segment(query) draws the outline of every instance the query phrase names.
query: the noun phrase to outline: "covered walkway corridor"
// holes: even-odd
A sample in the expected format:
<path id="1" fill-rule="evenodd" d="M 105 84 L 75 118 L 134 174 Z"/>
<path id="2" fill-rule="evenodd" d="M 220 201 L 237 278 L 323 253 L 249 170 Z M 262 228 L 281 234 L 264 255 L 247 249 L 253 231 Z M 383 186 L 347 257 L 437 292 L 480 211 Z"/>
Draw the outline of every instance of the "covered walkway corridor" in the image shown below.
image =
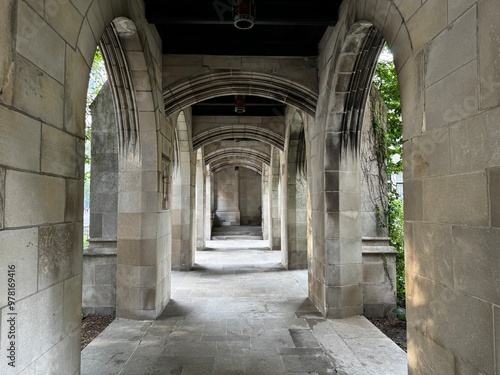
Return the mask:
<path id="1" fill-rule="evenodd" d="M 156 321 L 137 321 L 117 319 L 82 352 L 82 374 L 103 374 L 140 375 L 145 374 L 212 375 L 231 374 L 235 375 L 284 374 L 402 375 L 407 373 L 406 354 L 362 316 L 341 320 L 325 319 L 307 298 L 307 270 L 286 271 L 281 265 L 279 252 L 267 250 L 267 241 L 207 241 L 208 251 L 197 251 L 197 264 L 191 272 L 172 272 L 173 297 L 166 309 Z"/>

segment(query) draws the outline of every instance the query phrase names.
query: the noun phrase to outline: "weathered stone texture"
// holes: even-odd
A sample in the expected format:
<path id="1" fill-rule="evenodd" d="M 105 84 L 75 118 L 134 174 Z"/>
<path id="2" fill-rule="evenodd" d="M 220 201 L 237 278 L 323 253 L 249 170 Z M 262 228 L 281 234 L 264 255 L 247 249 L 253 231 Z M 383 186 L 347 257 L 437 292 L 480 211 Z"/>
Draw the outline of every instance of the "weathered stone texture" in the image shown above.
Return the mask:
<path id="1" fill-rule="evenodd" d="M 500 228 L 500 168 L 497 168 L 489 170 L 489 176 L 488 180 L 489 186 L 489 194 L 491 217 L 491 226 L 496 228 Z"/>
<path id="2" fill-rule="evenodd" d="M 500 87 L 500 66 L 499 61 L 500 41 L 497 36 L 500 35 L 500 24 L 497 22 L 500 11 L 500 3 L 496 1 L 480 1 L 478 4 L 478 30 L 477 30 L 479 50 L 479 59 L 480 89 L 481 93 L 480 100 L 480 105 L 482 109 L 495 107 L 500 105 L 500 95 L 498 94 Z"/>
<path id="3" fill-rule="evenodd" d="M 477 60 L 473 60 L 426 89 L 426 101 L 434 104 L 426 108 L 426 127 L 430 130 L 462 120 L 477 114 L 479 108 L 478 97 L 478 92 L 479 84 L 477 74 Z"/>
<path id="4" fill-rule="evenodd" d="M 423 181 L 423 200 L 424 219 L 429 222 L 446 224 L 447 223 L 462 224 L 480 226 L 486 226 L 489 222 L 489 215 L 488 198 L 485 193 L 487 190 L 487 180 L 485 172 L 478 172 L 469 174 L 440 177 L 428 179 Z"/>
<path id="5" fill-rule="evenodd" d="M 446 1 L 436 0 L 428 0 L 417 10 L 411 18 L 407 18 L 407 26 L 409 31 L 412 36 L 413 49 L 417 51 L 430 41 L 444 29 L 448 24 L 448 5 Z M 402 1 L 402 5 L 414 4 L 419 2 L 413 1 Z"/>
<path id="6" fill-rule="evenodd" d="M 0 107 L 0 164 L 5 166 L 28 170 L 36 171 L 40 171 L 40 150 L 41 128 L 40 122 L 34 120 L 17 112 L 10 111 L 3 107 Z"/>
<path id="7" fill-rule="evenodd" d="M 14 103 L 17 108 L 32 116 L 40 119 L 46 123 L 62 129 L 63 123 L 64 89 L 62 84 L 25 59 L 19 57 L 16 61 L 16 82 L 14 92 Z M 64 53 L 60 50 L 58 53 Z"/>
<path id="8" fill-rule="evenodd" d="M 75 224 L 63 224 L 59 225 L 39 227 L 39 251 L 38 278 L 39 288 L 45 288 L 67 279 L 72 275 L 72 266 L 74 259 L 74 240 Z"/>
<path id="9" fill-rule="evenodd" d="M 61 83 L 64 83 L 64 58 L 65 44 L 63 39 L 40 17 L 27 5 L 20 1 L 18 11 L 17 38 L 16 51 L 21 54 L 55 79 Z"/>
<path id="10" fill-rule="evenodd" d="M 432 41 L 427 50 L 426 83 L 427 87 L 436 82 L 455 70 L 475 59 L 477 54 L 476 37 L 476 8 L 474 7 L 461 16 L 454 24 L 453 29 L 447 29 Z M 456 48 L 458 44 L 461 48 Z"/>
<path id="11" fill-rule="evenodd" d="M 456 289 L 468 294 L 496 304 L 500 306 L 500 291 L 497 286 L 500 284 L 500 276 L 496 267 L 500 262 L 500 254 L 497 247 L 500 243 L 500 230 L 496 229 L 453 227 L 453 249 L 454 285 Z M 484 283 L 483 278 L 478 278 L 478 274 L 490 282 Z"/>
<path id="12" fill-rule="evenodd" d="M 63 328 L 62 324 L 63 318 L 63 283 L 58 284 L 40 291 L 32 296 L 17 301 L 16 305 L 18 321 L 23 323 L 17 326 L 17 336 L 19 339 L 17 342 L 17 355 L 16 368 L 20 371 L 39 358 L 56 344 L 64 339 Z M 11 373 L 6 361 L 0 361 L 0 371 L 3 375 Z M 7 320 L 7 309 L 3 309 L 1 315 L 2 323 Z M 6 325 L 2 324 L 2 338 L 7 336 Z M 71 342 L 75 341 L 75 337 L 72 337 Z M 40 370 L 44 367 L 40 366 Z"/>
<path id="13" fill-rule="evenodd" d="M 21 226 L 63 222 L 64 218 L 65 203 L 64 199 L 65 195 L 65 179 L 25 173 L 8 170 L 6 174 L 5 217 L 5 227 L 14 227 Z"/>
<path id="14" fill-rule="evenodd" d="M 16 17 L 15 15 L 17 4 L 15 1 L 3 1 L 0 5 L 0 48 L 2 52 L 0 55 L 0 103 L 10 105 L 12 101 L 14 70 L 14 58 L 15 40 L 12 32 L 15 28 Z"/>
<path id="15" fill-rule="evenodd" d="M 32 229 L 10 230 L 6 230 L 0 231 L 0 265 L 0 271 L 7 276 L 7 267 L 13 264 L 16 268 L 16 279 L 20 281 L 16 286 L 16 299 L 21 299 L 37 292 L 37 281 L 36 277 L 38 258 L 38 228 L 30 228 Z M 7 306 L 7 293 L 0 293 L 0 306 Z M 2 286 L 7 285 L 2 282 Z"/>
<path id="16" fill-rule="evenodd" d="M 41 171 L 45 173 L 55 174 L 70 177 L 75 177 L 76 165 L 76 138 L 47 125 L 42 125 L 42 131 L 41 154 Z"/>

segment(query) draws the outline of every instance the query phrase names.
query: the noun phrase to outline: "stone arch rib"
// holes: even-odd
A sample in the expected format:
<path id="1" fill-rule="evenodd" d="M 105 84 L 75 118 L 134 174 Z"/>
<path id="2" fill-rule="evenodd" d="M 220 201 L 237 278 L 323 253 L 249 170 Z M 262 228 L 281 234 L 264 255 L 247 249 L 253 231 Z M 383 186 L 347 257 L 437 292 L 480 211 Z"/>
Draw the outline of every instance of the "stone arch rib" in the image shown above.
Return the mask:
<path id="1" fill-rule="evenodd" d="M 271 130 L 260 127 L 247 125 L 241 126 L 229 125 L 227 126 L 221 126 L 215 129 L 205 131 L 193 137 L 193 149 L 197 149 L 207 145 L 213 142 L 234 138 L 242 138 L 258 140 L 276 147 L 282 151 L 284 150 L 284 137 L 281 135 Z"/>
<path id="2" fill-rule="evenodd" d="M 256 161 L 259 163 L 263 163 L 270 166 L 270 159 L 269 155 L 259 151 L 255 150 L 251 150 L 236 148 L 230 148 L 228 149 L 221 149 L 210 153 L 205 156 L 205 163 L 209 164 L 222 159 L 231 159 L 237 161 L 251 161 Z"/>
<path id="3" fill-rule="evenodd" d="M 122 153 L 124 153 L 128 150 L 134 153 L 138 153 L 140 145 L 138 112 L 133 83 L 125 53 L 115 26 L 113 22 L 106 28 L 99 43 L 99 47 L 103 55 L 105 64 L 113 95 L 112 95 L 115 108 L 119 146 Z"/>
<path id="4" fill-rule="evenodd" d="M 346 42 L 345 48 L 349 49 L 354 45 L 358 50 L 354 52 L 358 55 L 352 67 L 350 79 L 347 87 L 341 90 L 346 92 L 341 127 L 341 151 L 350 146 L 352 151 L 356 153 L 359 149 L 360 137 L 360 130 L 362 123 L 366 101 L 370 90 L 373 75 L 376 68 L 377 60 L 384 43 L 384 39 L 383 35 L 376 27 L 371 24 L 366 23 L 365 25 L 358 26 L 358 30 L 352 35 L 348 36 L 351 40 Z"/>
<path id="5" fill-rule="evenodd" d="M 166 116 L 199 102 L 219 96 L 230 95 L 254 95 L 273 99 L 301 110 L 313 117 L 315 116 L 318 94 L 307 87 L 285 77 L 257 72 L 228 70 L 216 70 L 184 80 L 164 89 L 163 95 Z"/>
<path id="6" fill-rule="evenodd" d="M 262 175 L 262 165 L 254 161 L 244 161 L 224 160 L 220 160 L 210 164 L 210 170 L 212 173 L 216 173 L 224 169 L 233 167 L 239 167 L 246 168 L 252 170 L 261 175 Z"/>

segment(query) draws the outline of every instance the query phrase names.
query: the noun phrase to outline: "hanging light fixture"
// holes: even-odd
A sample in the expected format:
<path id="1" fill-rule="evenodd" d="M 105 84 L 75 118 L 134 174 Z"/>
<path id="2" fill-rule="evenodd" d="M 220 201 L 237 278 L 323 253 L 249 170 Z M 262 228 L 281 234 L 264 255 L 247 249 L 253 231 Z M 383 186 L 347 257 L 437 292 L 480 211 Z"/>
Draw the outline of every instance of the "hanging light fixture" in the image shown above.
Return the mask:
<path id="1" fill-rule="evenodd" d="M 254 26 L 255 18 L 255 0 L 234 0 L 233 13 L 233 18 L 234 26 L 239 29 L 246 30 L 250 29 Z"/>
<path id="2" fill-rule="evenodd" d="M 245 113 L 245 96 L 241 95 L 236 95 L 235 98 L 235 112 L 239 114 Z"/>

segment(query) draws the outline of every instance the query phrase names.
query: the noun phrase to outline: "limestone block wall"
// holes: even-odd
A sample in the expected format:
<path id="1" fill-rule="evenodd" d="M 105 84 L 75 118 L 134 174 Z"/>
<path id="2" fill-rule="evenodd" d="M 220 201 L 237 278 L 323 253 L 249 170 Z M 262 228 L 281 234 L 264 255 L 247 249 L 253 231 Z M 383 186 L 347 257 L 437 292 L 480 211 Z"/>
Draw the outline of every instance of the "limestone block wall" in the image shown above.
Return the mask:
<path id="1" fill-rule="evenodd" d="M 239 197 L 240 219 L 240 225 L 261 225 L 261 214 L 262 204 L 261 200 L 262 196 L 261 177 L 259 173 L 243 167 L 239 169 Z"/>

